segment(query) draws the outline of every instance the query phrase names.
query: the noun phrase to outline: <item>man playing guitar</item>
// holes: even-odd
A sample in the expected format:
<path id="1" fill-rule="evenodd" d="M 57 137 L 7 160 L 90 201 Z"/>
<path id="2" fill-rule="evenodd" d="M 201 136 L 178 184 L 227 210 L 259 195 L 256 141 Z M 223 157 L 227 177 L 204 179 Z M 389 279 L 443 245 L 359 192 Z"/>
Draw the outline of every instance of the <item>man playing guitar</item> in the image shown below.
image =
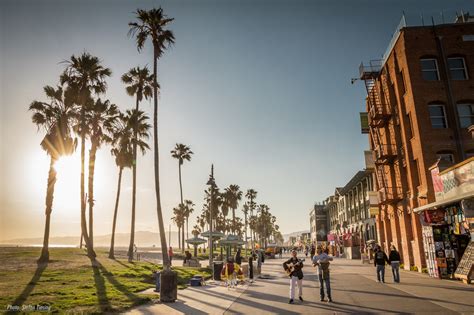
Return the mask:
<path id="1" fill-rule="evenodd" d="M 289 304 L 294 304 L 294 297 L 296 283 L 298 285 L 299 293 L 299 300 L 303 302 L 302 293 L 303 272 L 302 271 L 304 258 L 303 260 L 298 259 L 296 249 L 291 252 L 292 256 L 290 259 L 283 263 L 283 267 L 287 273 L 290 277 L 290 297 Z"/>

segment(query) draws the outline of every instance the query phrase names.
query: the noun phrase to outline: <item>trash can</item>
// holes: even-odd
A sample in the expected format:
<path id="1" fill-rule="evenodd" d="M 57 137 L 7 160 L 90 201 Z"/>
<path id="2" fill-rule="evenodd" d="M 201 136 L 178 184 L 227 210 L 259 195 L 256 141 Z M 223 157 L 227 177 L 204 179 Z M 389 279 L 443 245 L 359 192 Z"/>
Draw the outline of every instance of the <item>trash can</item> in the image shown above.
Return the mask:
<path id="1" fill-rule="evenodd" d="M 160 292 L 160 274 L 161 274 L 160 272 L 156 272 L 155 274 L 156 280 L 156 285 L 155 292 Z"/>
<path id="2" fill-rule="evenodd" d="M 223 268 L 223 261 L 215 261 L 213 265 L 213 279 L 216 280 L 221 280 L 221 272 Z"/>

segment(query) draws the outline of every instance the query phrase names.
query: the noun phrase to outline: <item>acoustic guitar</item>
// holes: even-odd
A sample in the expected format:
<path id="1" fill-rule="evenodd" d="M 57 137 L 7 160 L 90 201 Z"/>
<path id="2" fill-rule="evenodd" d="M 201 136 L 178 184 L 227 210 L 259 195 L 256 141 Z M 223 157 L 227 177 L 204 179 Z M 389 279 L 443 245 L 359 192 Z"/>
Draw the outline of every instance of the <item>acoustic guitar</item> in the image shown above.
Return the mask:
<path id="1" fill-rule="evenodd" d="M 295 270 L 300 269 L 302 264 L 305 260 L 304 258 L 302 259 L 298 259 L 298 262 L 294 263 L 287 264 L 287 267 L 289 267 L 285 270 L 288 276 L 290 276 Z"/>

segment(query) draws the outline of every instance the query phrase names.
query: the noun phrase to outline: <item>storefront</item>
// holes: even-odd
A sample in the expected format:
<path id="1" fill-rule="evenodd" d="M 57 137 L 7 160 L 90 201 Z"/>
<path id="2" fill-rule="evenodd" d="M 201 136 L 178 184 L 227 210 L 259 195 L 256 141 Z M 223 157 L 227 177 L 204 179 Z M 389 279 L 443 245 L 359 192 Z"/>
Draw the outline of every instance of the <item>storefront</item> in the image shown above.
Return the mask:
<path id="1" fill-rule="evenodd" d="M 429 275 L 433 277 L 454 279 L 456 269 L 471 239 L 468 225 L 463 211 L 462 202 L 457 202 L 444 206 L 439 206 L 439 208 L 419 211 L 419 216 L 422 226 L 423 239 L 426 262 Z"/>
<path id="2" fill-rule="evenodd" d="M 470 158 L 441 172 L 437 164 L 430 168 L 432 177 L 436 201 L 413 210 L 418 214 L 421 223 L 424 248 L 428 272 L 430 276 L 445 279 L 461 279 L 468 282 L 474 278 L 474 258 L 473 254 L 474 248 L 474 158 Z"/>

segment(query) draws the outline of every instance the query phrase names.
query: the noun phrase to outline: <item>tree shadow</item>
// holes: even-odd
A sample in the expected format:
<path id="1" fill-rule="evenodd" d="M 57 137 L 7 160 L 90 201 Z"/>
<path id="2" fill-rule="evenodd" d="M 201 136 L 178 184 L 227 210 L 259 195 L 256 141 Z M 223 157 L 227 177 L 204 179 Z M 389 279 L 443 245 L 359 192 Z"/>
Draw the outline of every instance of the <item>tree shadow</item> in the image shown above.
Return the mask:
<path id="1" fill-rule="evenodd" d="M 103 266 L 98 260 L 92 261 L 92 266 L 94 270 L 94 274 L 97 272 L 102 279 L 102 284 L 99 280 L 96 284 L 99 294 L 99 289 L 102 285 L 105 291 L 105 285 L 103 277 L 119 291 L 125 295 L 126 295 L 129 300 L 133 302 L 131 306 L 135 306 L 143 303 L 144 302 L 148 301 L 148 299 L 140 297 L 132 292 L 124 285 L 115 279 L 114 275 Z M 125 266 L 128 268 L 130 266 Z"/>
<path id="2" fill-rule="evenodd" d="M 36 286 L 37 283 L 41 277 L 44 271 L 47 268 L 48 264 L 47 262 L 45 263 L 38 263 L 37 269 L 36 270 L 33 276 L 20 295 L 15 299 L 11 305 L 15 307 L 16 306 L 20 307 L 20 311 L 22 306 Z M 13 314 L 19 312 L 17 311 L 9 310 L 11 311 L 6 312 L 6 314 Z"/>
<path id="3" fill-rule="evenodd" d="M 92 261 L 92 267 L 94 275 L 95 286 L 96 288 L 98 301 L 100 310 L 103 314 L 103 312 L 111 311 L 112 309 L 110 302 L 107 295 L 107 291 L 105 285 L 105 281 L 97 265 L 97 261 Z"/>

